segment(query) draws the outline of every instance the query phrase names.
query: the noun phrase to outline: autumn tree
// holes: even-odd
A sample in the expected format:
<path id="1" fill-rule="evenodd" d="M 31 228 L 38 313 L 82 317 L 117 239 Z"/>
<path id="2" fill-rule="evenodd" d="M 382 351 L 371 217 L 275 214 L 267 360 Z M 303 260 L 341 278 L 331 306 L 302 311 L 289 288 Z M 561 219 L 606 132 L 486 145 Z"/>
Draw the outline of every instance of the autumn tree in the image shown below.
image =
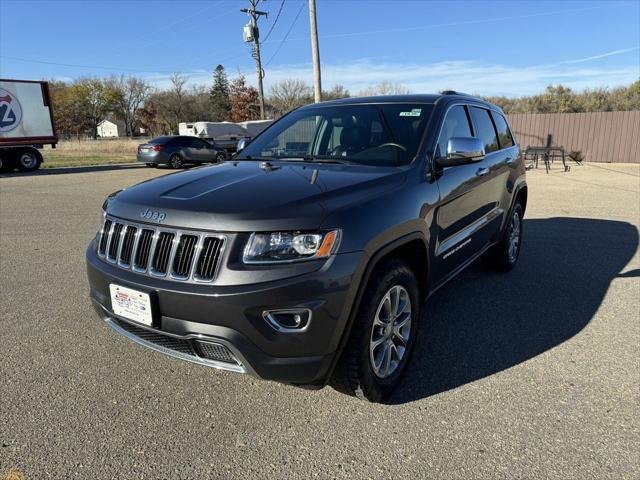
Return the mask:
<path id="1" fill-rule="evenodd" d="M 214 80 L 213 85 L 210 90 L 211 120 L 217 122 L 227 120 L 230 110 L 230 89 L 229 82 L 224 67 L 218 64 L 214 72 Z"/>
<path id="2" fill-rule="evenodd" d="M 233 122 L 240 122 L 259 119 L 259 94 L 255 88 L 247 85 L 245 77 L 242 74 L 231 82 L 230 89 L 230 120 Z"/>
<path id="3" fill-rule="evenodd" d="M 84 78 L 75 82 L 72 88 L 72 94 L 75 108 L 79 108 L 82 113 L 82 124 L 88 124 L 90 134 L 95 140 L 97 137 L 97 125 L 116 109 L 119 102 L 121 93 L 109 83 L 97 78 Z"/>

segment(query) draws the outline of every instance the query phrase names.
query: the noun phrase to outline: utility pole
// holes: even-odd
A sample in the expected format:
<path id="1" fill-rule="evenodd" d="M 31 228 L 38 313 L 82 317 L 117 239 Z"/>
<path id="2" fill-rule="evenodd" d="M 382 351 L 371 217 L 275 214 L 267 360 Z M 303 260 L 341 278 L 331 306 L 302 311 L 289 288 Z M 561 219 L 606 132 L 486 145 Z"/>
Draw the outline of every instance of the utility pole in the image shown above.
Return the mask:
<path id="1" fill-rule="evenodd" d="M 249 0 L 251 8 L 245 9 L 241 9 L 240 11 L 249 15 L 252 21 L 244 27 L 243 33 L 244 41 L 247 43 L 253 43 L 252 50 L 252 56 L 256 62 L 256 68 L 258 80 L 258 87 L 260 111 L 260 117 L 263 121 L 265 118 L 265 108 L 264 99 L 263 80 L 264 74 L 261 63 L 259 36 L 259 30 L 257 24 L 259 17 L 263 15 L 267 16 L 267 12 L 258 11 L 256 8 L 260 0 Z"/>
<path id="2" fill-rule="evenodd" d="M 318 38 L 317 28 L 315 0 L 309 0 L 309 12 L 311 36 L 311 42 L 314 77 L 314 101 L 317 103 L 321 101 L 321 96 L 322 92 L 321 87 L 321 79 L 320 62 Z"/>

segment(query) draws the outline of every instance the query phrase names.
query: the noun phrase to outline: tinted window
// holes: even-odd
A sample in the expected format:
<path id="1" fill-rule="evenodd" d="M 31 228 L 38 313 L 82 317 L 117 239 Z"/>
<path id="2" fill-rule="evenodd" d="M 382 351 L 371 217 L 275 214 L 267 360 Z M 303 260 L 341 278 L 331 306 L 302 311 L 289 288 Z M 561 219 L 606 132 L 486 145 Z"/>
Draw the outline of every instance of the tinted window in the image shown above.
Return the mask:
<path id="1" fill-rule="evenodd" d="M 209 146 L 210 145 L 206 142 L 202 140 L 194 138 L 194 139 L 191 140 L 191 146 L 195 148 L 208 148 Z"/>
<path id="2" fill-rule="evenodd" d="M 300 161 L 309 156 L 324 160 L 339 160 L 362 164 L 391 166 L 408 164 L 415 156 L 420 144 L 427 122 L 432 110 L 432 104 L 380 104 L 378 105 L 360 105 L 320 106 L 298 110 L 279 120 L 247 146 L 237 158 L 258 157 L 280 158 Z"/>
<path id="3" fill-rule="evenodd" d="M 434 156 L 437 158 L 446 156 L 448 140 L 454 137 L 472 137 L 471 130 L 466 110 L 464 106 L 453 106 L 447 113 L 441 129 L 440 136 L 438 140 L 437 149 Z"/>
<path id="4" fill-rule="evenodd" d="M 172 146 L 183 147 L 185 147 L 190 146 L 190 142 L 188 138 L 182 137 L 165 137 L 170 139 L 170 141 L 166 143 Z"/>
<path id="5" fill-rule="evenodd" d="M 501 149 L 508 148 L 514 145 L 513 139 L 507 123 L 504 117 L 500 114 L 495 112 L 491 112 L 497 131 L 498 135 L 499 144 Z"/>
<path id="6" fill-rule="evenodd" d="M 165 144 L 167 143 L 175 137 L 167 136 L 162 136 L 153 139 L 148 142 L 150 144 Z"/>
<path id="7" fill-rule="evenodd" d="M 494 127 L 488 110 L 476 107 L 471 107 L 471 114 L 475 130 L 475 136 L 483 141 L 485 148 L 485 153 L 489 153 L 499 149 L 495 128 Z"/>

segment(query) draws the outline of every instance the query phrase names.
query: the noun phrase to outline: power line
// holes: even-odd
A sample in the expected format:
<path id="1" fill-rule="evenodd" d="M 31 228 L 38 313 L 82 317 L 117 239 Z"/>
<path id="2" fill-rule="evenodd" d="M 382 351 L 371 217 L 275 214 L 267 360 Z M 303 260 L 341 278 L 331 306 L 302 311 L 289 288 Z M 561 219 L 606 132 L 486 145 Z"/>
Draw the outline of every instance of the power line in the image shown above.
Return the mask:
<path id="1" fill-rule="evenodd" d="M 286 0 L 282 0 L 278 12 L 274 21 L 269 30 L 265 36 L 263 42 L 262 40 L 262 44 L 265 44 L 277 23 L 284 6 Z"/>
<path id="2" fill-rule="evenodd" d="M 270 58 L 265 64 L 265 67 L 268 66 L 275 57 L 278 54 L 288 37 L 296 23 L 305 5 L 302 1 L 300 7 L 294 19 L 285 36 L 284 36 L 276 50 Z"/>
<path id="3" fill-rule="evenodd" d="M 478 19 L 465 22 L 444 23 L 394 29 L 363 31 L 320 35 L 320 39 L 337 38 L 347 36 L 352 36 L 409 31 L 451 26 L 454 26 L 502 21 L 545 16 L 552 16 L 605 8 L 612 8 L 626 6 L 629 4 L 610 4 L 601 8 L 601 6 L 571 10 L 555 11 L 516 16 L 495 18 Z M 95 65 L 89 65 L 69 63 L 62 63 L 4 55 L 0 55 L 0 58 L 10 59 L 25 62 L 67 67 L 96 69 L 128 72 L 151 73 L 172 73 L 176 71 L 180 71 L 180 68 L 175 68 L 171 70 L 166 70 L 164 66 L 160 69 L 153 68 L 147 69 L 135 69 L 123 67 L 115 67 Z M 301 7 L 292 25 L 286 35 L 280 40 L 280 44 L 265 66 L 270 63 L 286 41 L 290 41 L 306 39 L 307 37 L 288 38 L 291 31 L 304 6 L 304 2 L 301 2 Z M 226 58 L 222 60 L 237 58 L 244 55 L 234 55 Z M 211 67 L 208 65 L 202 69 L 209 69 Z M 196 67 L 192 67 L 191 70 L 196 70 Z M 231 11 L 222 14 L 221 16 L 231 12 Z M 624 53 L 621 51 L 614 54 Z M 627 49 L 631 51 L 634 49 Z"/>

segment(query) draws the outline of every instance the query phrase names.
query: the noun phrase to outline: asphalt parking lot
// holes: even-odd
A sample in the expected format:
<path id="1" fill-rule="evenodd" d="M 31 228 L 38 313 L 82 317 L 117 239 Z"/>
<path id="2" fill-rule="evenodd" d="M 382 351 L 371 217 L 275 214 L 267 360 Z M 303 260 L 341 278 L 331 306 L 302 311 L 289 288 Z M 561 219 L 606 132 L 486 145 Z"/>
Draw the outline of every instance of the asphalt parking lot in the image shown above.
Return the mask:
<path id="1" fill-rule="evenodd" d="M 73 173 L 15 174 L 0 177 L 1 340 L 0 379 L 0 478 L 10 472 L 26 479 L 65 478 L 461 478 L 519 478 L 632 479 L 640 472 L 640 265 L 638 234 L 640 225 L 640 165 L 575 165 L 569 173 L 533 171 L 528 174 L 530 190 L 522 258 L 514 272 L 501 276 L 475 265 L 439 292 L 428 302 L 412 366 L 398 394 L 386 405 L 370 405 L 328 389 L 313 392 L 184 363 L 145 349 L 117 335 L 99 321 L 88 300 L 83 251 L 97 228 L 99 206 L 107 193 L 168 171 L 145 169 L 78 170 Z"/>

